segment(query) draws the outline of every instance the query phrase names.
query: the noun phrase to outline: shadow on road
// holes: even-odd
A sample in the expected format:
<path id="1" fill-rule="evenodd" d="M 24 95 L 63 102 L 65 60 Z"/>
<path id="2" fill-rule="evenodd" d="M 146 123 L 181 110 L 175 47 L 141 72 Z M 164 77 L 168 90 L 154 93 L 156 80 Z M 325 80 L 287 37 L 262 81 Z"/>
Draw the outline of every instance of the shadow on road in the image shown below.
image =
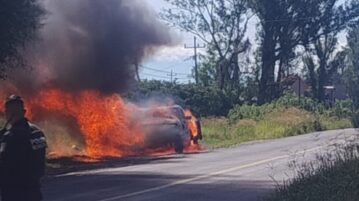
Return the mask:
<path id="1" fill-rule="evenodd" d="M 175 162 L 175 161 L 169 159 L 174 159 L 185 158 L 187 155 L 166 155 L 164 156 L 158 156 L 136 157 L 125 157 L 121 158 L 115 157 L 109 157 L 96 160 L 90 158 L 84 157 L 65 157 L 53 159 L 47 159 L 47 166 L 46 171 L 49 176 L 64 174 L 71 172 L 76 172 L 81 171 L 98 169 L 105 168 L 123 167 L 132 165 L 136 165 L 153 163 L 157 163 L 166 162 L 166 163 Z"/>
<path id="2" fill-rule="evenodd" d="M 181 184 L 168 186 L 168 184 L 172 184 L 175 182 L 184 181 L 188 179 L 197 177 L 202 175 L 172 175 L 154 174 L 153 172 L 133 173 L 128 173 L 124 174 L 120 172 L 104 172 L 93 175 L 76 175 L 59 177 L 47 179 L 44 183 L 44 190 L 45 200 L 61 201 L 59 200 L 74 201 L 84 200 L 89 201 L 98 201 L 103 199 L 126 195 L 136 192 L 140 192 L 144 190 L 150 189 L 149 192 L 128 197 L 120 197 L 115 200 L 142 201 L 180 201 L 184 200 L 189 201 L 193 200 L 198 201 L 215 201 L 219 200 L 224 201 L 236 200 L 245 201 L 256 201 L 258 197 L 267 194 L 272 188 L 274 183 L 267 181 L 257 181 L 241 180 L 239 176 L 232 176 L 228 175 L 222 176 L 217 176 L 201 180 L 197 180 L 189 182 L 185 182 Z"/>

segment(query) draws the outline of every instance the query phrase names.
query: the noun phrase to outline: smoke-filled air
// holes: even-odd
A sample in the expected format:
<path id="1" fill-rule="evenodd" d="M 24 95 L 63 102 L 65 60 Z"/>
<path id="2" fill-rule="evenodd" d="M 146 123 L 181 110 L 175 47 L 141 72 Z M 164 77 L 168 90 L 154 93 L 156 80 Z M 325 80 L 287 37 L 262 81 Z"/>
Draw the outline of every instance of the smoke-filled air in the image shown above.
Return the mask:
<path id="1" fill-rule="evenodd" d="M 138 63 L 158 46 L 171 44 L 171 36 L 167 29 L 156 19 L 156 15 L 148 8 L 144 2 L 137 0 L 103 0 L 99 1 L 87 0 L 45 0 L 44 4 L 48 13 L 39 39 L 27 53 L 33 69 L 29 72 L 13 74 L 12 79 L 16 81 L 16 86 L 26 88 L 33 87 L 37 90 L 38 85 L 50 84 L 68 91 L 95 90 L 105 93 L 122 92 L 129 88 L 134 78 L 134 64 Z"/>

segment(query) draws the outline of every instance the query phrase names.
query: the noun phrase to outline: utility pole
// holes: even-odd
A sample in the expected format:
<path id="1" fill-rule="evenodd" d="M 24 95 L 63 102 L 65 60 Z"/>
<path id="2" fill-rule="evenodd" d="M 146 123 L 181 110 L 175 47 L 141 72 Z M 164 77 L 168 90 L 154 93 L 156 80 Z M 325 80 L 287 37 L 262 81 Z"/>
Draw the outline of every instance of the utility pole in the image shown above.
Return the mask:
<path id="1" fill-rule="evenodd" d="M 134 65 L 135 67 L 135 72 L 138 83 L 139 82 L 142 80 L 140 80 L 139 69 L 139 65 L 137 61 L 137 59 Z"/>
<path id="2" fill-rule="evenodd" d="M 171 76 L 171 83 L 173 83 L 173 70 L 171 68 L 170 78 Z"/>
<path id="3" fill-rule="evenodd" d="M 198 37 L 194 36 L 194 45 L 192 46 L 187 46 L 185 43 L 185 48 L 187 49 L 191 48 L 189 49 L 194 49 L 194 53 L 195 69 L 195 76 L 196 84 L 198 84 L 198 69 L 197 54 L 197 49 L 205 48 L 205 45 L 201 45 L 197 44 L 197 38 Z"/>
<path id="4" fill-rule="evenodd" d="M 170 74 L 166 74 L 169 76 L 170 76 L 171 83 L 173 83 L 173 76 L 176 76 L 178 74 L 174 73 L 173 72 L 172 68 Z"/>

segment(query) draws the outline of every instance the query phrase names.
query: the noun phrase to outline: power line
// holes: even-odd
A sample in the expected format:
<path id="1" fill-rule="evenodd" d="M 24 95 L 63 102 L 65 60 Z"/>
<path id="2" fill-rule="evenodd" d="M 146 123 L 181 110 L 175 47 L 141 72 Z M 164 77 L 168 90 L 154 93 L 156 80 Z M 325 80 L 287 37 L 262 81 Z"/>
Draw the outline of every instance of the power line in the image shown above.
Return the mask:
<path id="1" fill-rule="evenodd" d="M 172 83 L 175 80 L 185 80 L 190 81 L 194 78 L 186 77 L 188 78 L 180 77 L 173 76 L 175 75 L 173 73 L 172 76 L 169 74 L 165 76 L 151 74 L 149 73 L 145 73 L 141 72 L 142 75 L 151 76 L 152 78 L 163 79 L 169 80 L 170 79 Z"/>
<path id="2" fill-rule="evenodd" d="M 170 69 L 178 65 L 179 64 L 174 64 L 169 66 L 168 66 L 163 69 L 167 70 Z"/>
<path id="3" fill-rule="evenodd" d="M 154 77 L 160 78 L 169 79 L 171 78 L 171 74 L 166 75 L 162 76 L 163 75 L 158 75 L 142 72 L 141 73 L 141 74 Z M 172 73 L 172 78 L 177 79 L 190 79 L 190 77 L 179 77 L 174 73 Z"/>
<path id="4" fill-rule="evenodd" d="M 140 65 L 142 68 L 150 70 L 157 72 L 159 72 L 169 74 L 171 73 L 171 71 L 167 71 L 163 70 L 150 67 L 142 65 Z M 174 73 L 178 75 L 182 75 L 191 76 L 189 74 L 181 73 Z"/>
<path id="5" fill-rule="evenodd" d="M 159 70 L 161 69 L 156 69 L 154 68 L 141 65 L 140 65 L 142 68 L 147 69 L 158 72 L 167 73 L 171 73 L 169 71 Z"/>
<path id="6" fill-rule="evenodd" d="M 176 78 L 174 79 L 183 80 L 193 80 L 193 78 Z"/>
<path id="7" fill-rule="evenodd" d="M 171 71 L 166 71 L 158 69 L 145 66 L 142 65 L 143 68 L 146 69 L 159 72 L 166 73 L 171 73 Z M 174 74 L 181 75 L 186 75 L 186 76 L 190 74 L 180 73 L 176 73 Z"/>
<path id="8" fill-rule="evenodd" d="M 304 18 L 293 19 L 295 20 L 288 18 L 284 19 L 286 18 L 280 19 L 276 19 L 262 20 L 265 22 L 280 22 L 295 21 L 302 21 L 314 19 L 317 17 L 302 17 Z"/>
<path id="9" fill-rule="evenodd" d="M 169 79 L 169 77 L 165 76 L 155 75 L 147 73 L 143 73 L 143 71 L 141 74 L 154 77 L 157 78 L 165 79 Z"/>

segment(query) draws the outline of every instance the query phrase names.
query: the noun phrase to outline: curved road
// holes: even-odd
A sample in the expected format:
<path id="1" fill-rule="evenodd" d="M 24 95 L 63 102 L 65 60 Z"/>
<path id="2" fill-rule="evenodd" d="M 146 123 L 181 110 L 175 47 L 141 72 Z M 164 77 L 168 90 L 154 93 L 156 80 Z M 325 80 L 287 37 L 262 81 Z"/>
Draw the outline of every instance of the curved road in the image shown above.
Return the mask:
<path id="1" fill-rule="evenodd" d="M 94 170 L 66 174 L 52 177 L 45 179 L 43 188 L 45 200 L 58 201 L 146 201 L 230 201 L 234 200 L 247 201 L 255 201 L 273 190 L 277 182 L 281 183 L 285 180 L 293 177 L 294 173 L 288 165 L 293 159 L 298 163 L 306 162 L 315 160 L 315 154 L 327 152 L 333 144 L 342 143 L 357 136 L 358 132 L 353 129 L 342 130 L 321 132 L 281 139 L 249 143 L 232 148 L 215 150 L 197 154 L 190 154 L 167 156 L 153 159 L 146 163 L 123 167 Z"/>

